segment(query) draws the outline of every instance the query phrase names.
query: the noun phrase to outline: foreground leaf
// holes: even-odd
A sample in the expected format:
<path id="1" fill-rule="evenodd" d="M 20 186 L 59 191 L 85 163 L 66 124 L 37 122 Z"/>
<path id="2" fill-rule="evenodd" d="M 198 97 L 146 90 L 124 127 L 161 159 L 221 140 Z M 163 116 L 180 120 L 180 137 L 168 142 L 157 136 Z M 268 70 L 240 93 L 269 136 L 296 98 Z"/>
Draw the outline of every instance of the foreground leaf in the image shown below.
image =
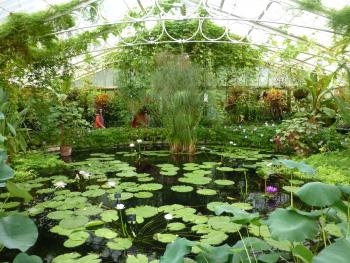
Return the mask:
<path id="1" fill-rule="evenodd" d="M 29 218 L 25 216 L 18 214 L 15 214 L 1 218 L 0 219 L 0 243 L 6 247 L 10 249 L 18 249 L 24 252 L 34 245 L 37 239 L 38 235 L 38 231 L 36 226 L 34 222 Z"/>
<path id="2" fill-rule="evenodd" d="M 267 221 L 271 235 L 275 239 L 280 241 L 284 240 L 288 240 L 292 242 L 301 242 L 306 239 L 310 239 L 317 235 L 319 228 L 317 220 L 300 214 L 292 210 L 279 208 L 272 212 Z"/>

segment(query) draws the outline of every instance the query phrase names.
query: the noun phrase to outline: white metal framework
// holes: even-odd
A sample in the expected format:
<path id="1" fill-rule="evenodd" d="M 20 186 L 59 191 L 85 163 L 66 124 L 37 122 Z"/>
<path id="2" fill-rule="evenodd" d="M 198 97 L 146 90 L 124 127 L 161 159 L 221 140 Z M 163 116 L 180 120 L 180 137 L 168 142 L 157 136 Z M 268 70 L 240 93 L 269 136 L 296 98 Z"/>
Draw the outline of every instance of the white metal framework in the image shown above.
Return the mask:
<path id="1" fill-rule="evenodd" d="M 77 21 L 76 26 L 67 30 L 54 33 L 65 38 L 85 31 L 92 30 L 100 26 L 121 24 L 125 26 L 118 36 L 111 35 L 105 40 L 101 40 L 99 45 L 91 46 L 88 53 L 95 59 L 95 63 L 84 63 L 84 54 L 72 59 L 73 63 L 81 67 L 77 74 L 78 78 L 92 72 L 106 67 L 102 58 L 120 46 L 143 45 L 167 43 L 187 43 L 191 42 L 226 43 L 245 45 L 262 46 L 268 50 L 265 59 L 278 65 L 284 62 L 273 54 L 284 49 L 289 45 L 296 46 L 305 44 L 306 48 L 295 58 L 293 63 L 299 66 L 314 67 L 317 63 L 332 71 L 337 65 L 337 59 L 328 55 L 334 41 L 341 36 L 330 29 L 328 19 L 320 15 L 305 11 L 300 9 L 297 0 L 179 0 L 175 1 L 163 0 L 85 0 L 74 12 Z M 13 12 L 33 12 L 47 8 L 56 4 L 68 2 L 64 0 L 0 0 L 0 22 Z M 183 21 L 186 20 L 196 21 L 198 26 L 191 36 L 176 38 L 169 33 L 166 26 L 166 21 Z M 142 23 L 147 29 L 151 29 L 157 24 L 161 24 L 161 29 L 157 37 L 149 38 L 141 38 L 133 25 Z M 226 29 L 222 35 L 211 38 L 204 33 L 203 26 L 208 19 Z M 350 0 L 323 0 L 322 3 L 331 7 L 340 8 L 350 4 Z M 88 19 L 84 16 L 87 12 L 96 14 L 94 20 Z M 231 33 L 241 36 L 240 40 L 230 38 Z M 162 41 L 164 35 L 168 41 Z M 308 43 L 315 43 L 310 48 Z M 205 11 L 205 16 L 199 15 Z M 131 42 L 129 36 L 134 36 Z M 182 12 L 184 7 L 187 12 Z M 137 13 L 137 17 L 131 15 Z M 199 35 L 202 40 L 198 40 Z"/>

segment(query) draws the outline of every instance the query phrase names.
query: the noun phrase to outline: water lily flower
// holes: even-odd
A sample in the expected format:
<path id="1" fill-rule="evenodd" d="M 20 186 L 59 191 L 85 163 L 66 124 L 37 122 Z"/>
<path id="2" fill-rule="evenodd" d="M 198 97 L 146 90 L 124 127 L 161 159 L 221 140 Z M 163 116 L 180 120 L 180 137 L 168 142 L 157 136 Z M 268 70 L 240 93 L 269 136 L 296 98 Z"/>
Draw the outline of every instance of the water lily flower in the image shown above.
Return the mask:
<path id="1" fill-rule="evenodd" d="M 247 132 L 246 131 L 246 129 L 243 129 L 243 133 Z"/>
<path id="2" fill-rule="evenodd" d="M 265 126 L 268 126 L 268 124 L 269 123 L 265 122 Z"/>
<path id="3" fill-rule="evenodd" d="M 138 139 L 135 141 L 139 144 L 142 143 L 142 139 Z"/>
<path id="4" fill-rule="evenodd" d="M 261 134 L 259 135 L 262 137 L 265 135 Z"/>
<path id="5" fill-rule="evenodd" d="M 203 146 L 202 145 L 201 150 L 205 150 L 206 148 L 207 147 Z"/>
<path id="6" fill-rule="evenodd" d="M 246 136 L 243 138 L 247 139 L 249 137 Z"/>
<path id="7" fill-rule="evenodd" d="M 253 130 L 255 132 L 257 129 L 255 126 Z"/>
<path id="8" fill-rule="evenodd" d="M 272 126 L 273 127 L 276 125 L 273 123 Z"/>
<path id="9" fill-rule="evenodd" d="M 166 220 L 170 220 L 173 219 L 173 215 L 169 214 L 165 214 L 167 215 L 164 215 L 164 217 Z"/>
<path id="10" fill-rule="evenodd" d="M 132 144 L 128 144 L 130 145 L 128 146 L 132 148 L 136 146 L 135 145 L 134 143 L 130 143 Z"/>
<path id="11" fill-rule="evenodd" d="M 272 166 L 273 165 L 272 162 L 270 162 L 265 165 L 267 166 Z"/>
<path id="12" fill-rule="evenodd" d="M 55 188 L 65 188 L 67 184 L 65 182 L 61 181 L 58 181 L 54 183 Z"/>
<path id="13" fill-rule="evenodd" d="M 79 175 L 83 176 L 84 179 L 90 179 L 88 178 L 92 175 L 88 172 L 84 171 L 79 171 Z"/>
<path id="14" fill-rule="evenodd" d="M 109 187 L 115 187 L 116 186 L 116 182 L 114 181 L 108 181 L 107 184 Z"/>
<path id="15" fill-rule="evenodd" d="M 233 146 L 236 146 L 238 144 L 234 143 Z"/>
<path id="16" fill-rule="evenodd" d="M 269 193 L 276 193 L 278 191 L 277 187 L 271 186 L 267 186 L 266 188 L 266 192 Z"/>
<path id="17" fill-rule="evenodd" d="M 117 204 L 116 207 L 117 210 L 123 210 L 125 207 L 125 205 L 120 203 L 121 204 Z"/>
<path id="18" fill-rule="evenodd" d="M 233 141 L 230 141 L 229 144 L 232 145 L 234 144 Z"/>

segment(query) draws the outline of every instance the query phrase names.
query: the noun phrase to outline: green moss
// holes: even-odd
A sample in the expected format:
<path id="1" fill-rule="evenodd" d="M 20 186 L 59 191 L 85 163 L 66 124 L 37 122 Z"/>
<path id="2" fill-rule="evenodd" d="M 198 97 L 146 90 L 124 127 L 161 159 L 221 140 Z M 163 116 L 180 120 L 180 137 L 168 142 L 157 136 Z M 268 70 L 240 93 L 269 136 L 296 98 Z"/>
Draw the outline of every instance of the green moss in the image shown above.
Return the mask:
<path id="1" fill-rule="evenodd" d="M 12 162 L 12 166 L 15 171 L 15 180 L 23 181 L 25 178 L 30 179 L 34 177 L 38 174 L 44 173 L 49 174 L 56 173 L 64 170 L 66 166 L 65 162 L 60 159 L 59 155 L 55 154 L 49 154 L 41 152 L 27 152 L 26 154 L 22 154 L 15 157 Z"/>
<path id="2" fill-rule="evenodd" d="M 308 178 L 312 180 L 322 181 L 329 183 L 350 184 L 350 150 L 344 150 L 346 151 L 330 152 L 320 154 L 316 154 L 309 157 L 304 160 L 306 163 L 312 166 L 317 170 L 317 174 L 311 177 L 300 174 L 297 176 L 303 178 Z"/>

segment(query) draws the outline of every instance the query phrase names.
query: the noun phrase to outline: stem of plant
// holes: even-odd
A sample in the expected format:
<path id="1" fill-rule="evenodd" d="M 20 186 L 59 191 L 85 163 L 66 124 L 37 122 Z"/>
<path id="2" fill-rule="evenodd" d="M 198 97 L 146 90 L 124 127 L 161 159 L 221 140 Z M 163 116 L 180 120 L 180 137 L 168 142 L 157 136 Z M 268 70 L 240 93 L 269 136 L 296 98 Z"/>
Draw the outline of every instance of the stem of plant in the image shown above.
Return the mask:
<path id="1" fill-rule="evenodd" d="M 247 196 L 248 192 L 248 183 L 247 178 L 246 171 L 244 171 L 245 181 L 245 193 Z"/>
<path id="2" fill-rule="evenodd" d="M 124 225 L 123 218 L 121 210 L 119 210 L 119 214 L 121 222 L 122 231 L 124 236 L 126 236 L 125 229 L 124 230 Z"/>
<path id="3" fill-rule="evenodd" d="M 326 235 L 324 228 L 324 218 L 323 211 L 321 208 L 321 215 L 320 222 L 322 233 L 323 240 L 325 248 L 326 246 L 327 248 Z"/>
<path id="4" fill-rule="evenodd" d="M 292 208 L 294 204 L 293 196 L 293 192 L 291 190 L 290 197 L 290 201 L 291 203 L 290 204 Z M 293 187 L 293 183 L 292 182 L 293 178 L 293 174 L 291 172 L 291 180 L 290 178 L 291 187 Z"/>
<path id="5" fill-rule="evenodd" d="M 350 198 L 348 198 L 347 214 L 347 230 L 346 237 L 350 236 L 349 235 L 350 227 Z"/>
<path id="6" fill-rule="evenodd" d="M 244 241 L 243 242 L 243 238 L 239 230 L 238 233 L 240 237 L 244 247 L 246 253 L 248 258 L 249 263 L 252 263 L 249 255 L 249 252 Z"/>

